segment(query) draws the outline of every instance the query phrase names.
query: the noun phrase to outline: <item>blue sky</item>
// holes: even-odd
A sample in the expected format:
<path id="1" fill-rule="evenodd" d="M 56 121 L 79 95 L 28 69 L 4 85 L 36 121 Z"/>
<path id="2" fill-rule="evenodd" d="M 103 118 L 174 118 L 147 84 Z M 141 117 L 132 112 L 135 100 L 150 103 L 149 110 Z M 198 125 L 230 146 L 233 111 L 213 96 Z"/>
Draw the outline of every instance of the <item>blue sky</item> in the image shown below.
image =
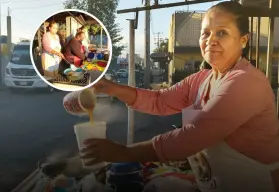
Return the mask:
<path id="1" fill-rule="evenodd" d="M 8 7 L 10 7 L 12 19 L 12 41 L 15 43 L 19 41 L 19 38 L 31 38 L 41 22 L 54 13 L 63 9 L 63 3 L 66 0 L 47 0 L 49 1 L 41 0 L 0 0 L 1 8 L 1 34 L 7 34 L 6 27 L 6 17 L 8 13 Z M 201 4 L 160 9 L 151 11 L 151 25 L 150 29 L 151 37 L 150 36 L 151 44 L 151 51 L 157 46 L 154 43 L 154 33 L 161 32 L 160 37 L 164 38 L 168 38 L 168 33 L 170 22 L 171 16 L 175 11 L 188 10 L 205 10 L 209 8 L 214 3 L 205 3 Z M 144 12 L 139 12 L 138 28 L 135 33 L 136 43 L 136 53 L 142 56 L 144 52 Z M 119 23 L 122 30 L 122 35 L 125 37 L 121 43 L 128 45 L 129 39 L 129 22 L 125 19 L 134 18 L 134 13 L 129 13 L 125 14 L 117 14 L 117 23 Z M 118 9 L 124 9 L 138 7 L 142 6 L 142 0 L 120 0 L 119 4 Z M 184 0 L 161 0 L 160 3 L 165 3 L 180 2 Z"/>

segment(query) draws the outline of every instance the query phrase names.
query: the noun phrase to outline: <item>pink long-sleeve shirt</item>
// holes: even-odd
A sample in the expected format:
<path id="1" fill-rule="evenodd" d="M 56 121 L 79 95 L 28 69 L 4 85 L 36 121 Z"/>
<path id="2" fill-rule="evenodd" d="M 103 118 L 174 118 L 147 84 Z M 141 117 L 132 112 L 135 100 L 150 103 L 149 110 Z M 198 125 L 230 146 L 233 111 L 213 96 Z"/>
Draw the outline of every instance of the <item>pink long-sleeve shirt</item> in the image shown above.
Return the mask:
<path id="1" fill-rule="evenodd" d="M 276 113 L 275 102 L 275 98 L 269 82 L 264 74 L 251 65 L 246 59 L 242 59 L 229 73 L 215 92 L 213 97 L 208 100 L 202 107 L 201 112 L 193 123 L 184 125 L 181 129 L 171 131 L 153 138 L 153 142 L 154 148 L 160 160 L 164 161 L 176 159 L 184 159 L 200 151 L 220 142 L 225 140 L 228 145 L 237 151 L 255 160 L 265 164 L 271 164 L 279 161 L 279 125 Z M 188 77 L 168 89 L 157 91 L 153 91 L 141 89 L 137 89 L 137 97 L 135 102 L 131 107 L 139 111 L 151 114 L 160 115 L 168 115 L 178 113 L 183 109 L 193 104 L 197 96 L 198 90 L 200 86 L 208 75 L 212 74 L 212 70 L 203 70 Z"/>

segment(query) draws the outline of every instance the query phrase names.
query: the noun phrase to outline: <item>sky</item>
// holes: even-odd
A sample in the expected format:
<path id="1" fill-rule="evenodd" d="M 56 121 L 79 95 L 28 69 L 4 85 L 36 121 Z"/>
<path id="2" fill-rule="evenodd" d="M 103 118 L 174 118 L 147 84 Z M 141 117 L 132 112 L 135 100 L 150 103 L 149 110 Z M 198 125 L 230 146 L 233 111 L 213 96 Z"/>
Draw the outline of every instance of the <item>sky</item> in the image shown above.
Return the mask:
<path id="1" fill-rule="evenodd" d="M 64 9 L 63 4 L 66 0 L 47 0 L 49 1 L 41 0 L 0 0 L 1 12 L 1 34 L 6 36 L 7 32 L 6 26 L 7 26 L 6 18 L 8 14 L 8 7 L 10 10 L 10 15 L 12 18 L 12 42 L 14 43 L 18 42 L 20 38 L 25 38 L 32 39 L 36 30 L 44 20 L 56 12 Z M 168 8 L 153 10 L 151 11 L 150 32 L 150 39 L 151 51 L 157 46 L 155 45 L 157 34 L 154 33 L 160 33 L 160 38 L 167 38 L 170 24 L 171 16 L 175 11 L 200 10 L 205 10 L 214 4 L 212 3 L 203 3 L 194 5 Z M 144 18 L 145 12 L 139 12 L 138 27 L 135 32 L 135 53 L 144 56 Z M 122 30 L 121 33 L 124 38 L 121 43 L 128 46 L 129 38 L 129 21 L 126 20 L 136 17 L 134 13 L 126 13 L 124 14 L 117 14 L 116 21 Z M 143 6 L 142 4 L 142 0 L 120 0 L 117 10 L 139 7 Z M 185 0 L 160 0 L 159 3 L 161 4 L 177 2 L 181 2 Z M 123 51 L 123 56 L 124 56 L 128 50 Z"/>

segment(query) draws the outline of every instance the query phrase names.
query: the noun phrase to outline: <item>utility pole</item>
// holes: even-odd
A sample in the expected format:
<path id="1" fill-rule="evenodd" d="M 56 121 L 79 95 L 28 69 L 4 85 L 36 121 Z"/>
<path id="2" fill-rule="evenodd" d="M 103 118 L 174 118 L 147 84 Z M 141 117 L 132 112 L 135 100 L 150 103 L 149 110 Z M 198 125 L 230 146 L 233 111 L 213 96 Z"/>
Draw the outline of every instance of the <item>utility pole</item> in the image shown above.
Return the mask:
<path id="1" fill-rule="evenodd" d="M 154 33 L 154 35 L 158 36 L 154 38 L 155 44 L 157 44 L 157 47 L 159 51 L 160 43 L 160 32 L 156 32 L 158 33 Z"/>
<path id="2" fill-rule="evenodd" d="M 145 88 L 150 88 L 150 10 L 146 10 L 145 13 L 145 48 L 144 61 L 145 71 L 144 80 L 144 84 Z M 145 6 L 150 6 L 150 0 L 145 0 Z"/>
<path id="3" fill-rule="evenodd" d="M 163 42 L 164 38 L 160 38 L 160 34 L 164 34 L 160 32 L 156 32 L 158 33 L 154 33 L 154 35 L 158 36 L 154 38 L 155 44 L 157 44 L 158 51 L 159 51 L 161 42 L 162 40 Z"/>
<path id="4" fill-rule="evenodd" d="M 269 22 L 268 39 L 267 56 L 267 63 L 266 72 L 266 76 L 271 83 L 272 83 L 272 59 L 273 49 L 274 31 L 274 22 L 275 18 L 271 16 L 270 18 L 269 16 Z M 275 0 L 270 0 L 269 8 L 272 9 L 274 9 Z M 278 105 L 278 109 L 279 111 L 279 107 Z M 278 90 L 279 92 L 279 89 Z M 279 105 L 279 102 L 278 103 Z"/>
<path id="5" fill-rule="evenodd" d="M 132 19 L 130 21 L 129 19 L 130 32 L 129 30 L 130 35 L 129 40 L 129 72 L 128 81 L 128 85 L 132 87 L 135 87 L 135 21 L 136 20 Z M 133 143 L 134 141 L 134 111 L 133 109 L 129 107 L 128 110 L 128 128 L 127 143 L 128 145 Z"/>
<path id="6" fill-rule="evenodd" d="M 3 85 L 3 79 L 5 79 L 1 76 L 5 74 L 3 73 L 2 68 L 3 70 L 2 61 L 2 40 L 1 35 L 2 37 L 1 28 L 1 22 L 2 18 L 1 11 L 1 1 L 0 4 L 0 89 Z"/>
<path id="7" fill-rule="evenodd" d="M 10 59 L 11 48 L 12 36 L 11 22 L 10 9 L 8 6 L 8 10 L 7 23 L 7 42 L 8 58 Z"/>

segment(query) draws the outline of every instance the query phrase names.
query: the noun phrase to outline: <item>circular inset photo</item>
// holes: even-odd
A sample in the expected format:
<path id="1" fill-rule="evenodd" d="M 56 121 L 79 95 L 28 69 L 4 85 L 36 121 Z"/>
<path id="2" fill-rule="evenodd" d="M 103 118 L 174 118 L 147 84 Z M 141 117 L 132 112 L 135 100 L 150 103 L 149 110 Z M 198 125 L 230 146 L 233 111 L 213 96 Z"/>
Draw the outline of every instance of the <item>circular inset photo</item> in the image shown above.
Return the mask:
<path id="1" fill-rule="evenodd" d="M 49 85 L 59 90 L 66 91 L 79 91 L 91 86 L 103 77 L 109 66 L 112 55 L 112 46 L 110 36 L 106 28 L 98 18 L 86 12 L 73 9 L 68 9 L 56 13 L 44 20 L 40 25 L 35 33 L 31 42 L 31 47 L 30 51 L 32 63 L 39 76 Z"/>

